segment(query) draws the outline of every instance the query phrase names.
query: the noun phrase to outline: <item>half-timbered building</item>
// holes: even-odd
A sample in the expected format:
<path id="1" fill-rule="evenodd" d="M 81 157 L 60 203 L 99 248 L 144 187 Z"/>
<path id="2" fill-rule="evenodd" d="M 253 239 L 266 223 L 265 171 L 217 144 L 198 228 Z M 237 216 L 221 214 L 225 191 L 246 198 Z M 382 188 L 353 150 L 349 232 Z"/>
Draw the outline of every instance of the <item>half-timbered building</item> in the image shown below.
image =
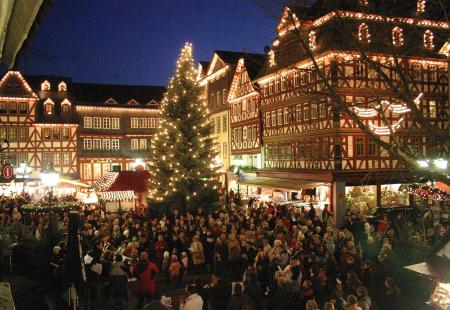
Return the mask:
<path id="1" fill-rule="evenodd" d="M 447 150 L 431 139 L 400 100 L 399 92 L 394 89 L 404 77 L 399 76 L 403 72 L 407 75 L 405 84 L 417 100 L 417 108 L 424 117 L 443 130 L 448 130 L 448 90 L 447 59 L 438 53 L 438 48 L 447 39 L 449 26 L 447 22 L 437 19 L 439 15 L 428 10 L 434 10 L 430 2 L 420 1 L 399 1 L 397 6 L 388 13 L 382 11 L 383 5 L 378 1 L 324 1 L 315 1 L 313 6 L 308 8 L 286 7 L 276 29 L 277 35 L 269 52 L 266 64 L 257 81 L 261 91 L 261 108 L 263 128 L 264 155 L 263 167 L 258 174 L 259 178 L 248 183 L 272 185 L 283 188 L 282 184 L 289 184 L 288 189 L 314 187 L 320 184 L 329 186 L 329 193 L 322 196 L 334 205 L 338 217 L 342 217 L 346 186 L 357 184 L 374 184 L 377 189 L 377 204 L 381 203 L 380 186 L 385 183 L 404 182 L 408 180 L 408 174 L 396 158 L 370 140 L 337 104 L 332 95 L 338 96 L 359 115 L 362 121 L 385 142 L 393 144 L 393 137 L 401 140 L 404 145 L 414 148 L 417 153 L 429 156 L 448 154 Z M 324 82 L 329 82 L 336 94 L 330 94 Z M 374 113 L 384 104 L 385 115 Z M 381 69 L 377 71 L 369 62 L 379 63 Z"/>

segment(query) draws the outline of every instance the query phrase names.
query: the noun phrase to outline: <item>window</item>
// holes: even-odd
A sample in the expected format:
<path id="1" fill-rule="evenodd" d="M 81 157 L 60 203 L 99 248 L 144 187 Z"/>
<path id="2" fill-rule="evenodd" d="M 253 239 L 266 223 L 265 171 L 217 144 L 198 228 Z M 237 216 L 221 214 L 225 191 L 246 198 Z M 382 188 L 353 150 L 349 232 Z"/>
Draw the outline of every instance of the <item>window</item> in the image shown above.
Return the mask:
<path id="1" fill-rule="evenodd" d="M 10 102 L 9 107 L 9 113 L 10 115 L 14 115 L 17 114 L 17 102 Z"/>
<path id="2" fill-rule="evenodd" d="M 277 114 L 276 110 L 273 110 L 271 113 L 271 124 L 272 126 L 276 126 L 277 124 L 277 117 L 276 112 Z"/>
<path id="3" fill-rule="evenodd" d="M 42 164 L 44 169 L 48 168 L 52 162 L 52 158 L 51 153 L 46 152 L 42 154 Z"/>
<path id="4" fill-rule="evenodd" d="M 225 87 L 222 92 L 223 95 L 222 96 L 223 105 L 225 105 L 227 101 L 227 91 Z"/>
<path id="5" fill-rule="evenodd" d="M 51 128 L 44 128 L 43 134 L 44 140 L 50 140 L 51 138 Z"/>
<path id="6" fill-rule="evenodd" d="M 327 115 L 327 101 L 325 100 L 321 102 L 319 106 L 319 114 L 320 118 L 325 118 Z"/>
<path id="7" fill-rule="evenodd" d="M 284 91 L 286 90 L 286 77 L 283 73 L 281 76 L 281 90 Z"/>
<path id="8" fill-rule="evenodd" d="M 222 157 L 221 146 L 220 142 L 219 144 L 216 145 L 217 155 L 217 156 Z"/>
<path id="9" fill-rule="evenodd" d="M 28 163 L 28 154 L 26 153 L 19 153 L 18 156 L 18 163 Z"/>
<path id="10" fill-rule="evenodd" d="M 131 150 L 138 150 L 139 148 L 139 139 L 131 139 Z"/>
<path id="11" fill-rule="evenodd" d="M 61 154 L 59 153 L 53 153 L 53 165 L 56 166 L 60 166 L 61 164 Z"/>
<path id="12" fill-rule="evenodd" d="M 149 118 L 148 121 L 148 127 L 150 128 L 154 128 L 156 127 L 155 118 Z"/>
<path id="13" fill-rule="evenodd" d="M 114 130 L 120 129 L 120 122 L 119 118 L 112 118 L 112 129 L 116 129 Z"/>
<path id="14" fill-rule="evenodd" d="M 368 25 L 365 23 L 361 23 L 358 28 L 358 40 L 364 43 L 370 43 L 371 39 L 370 40 L 371 35 L 370 34 Z"/>
<path id="15" fill-rule="evenodd" d="M 140 118 L 139 123 L 139 127 L 142 128 L 147 128 L 147 118 Z"/>
<path id="16" fill-rule="evenodd" d="M 303 112 L 304 121 L 308 121 L 310 117 L 310 111 L 309 106 L 305 106 Z"/>
<path id="17" fill-rule="evenodd" d="M 62 140 L 66 141 L 70 139 L 70 128 L 63 128 L 62 131 Z"/>
<path id="18" fill-rule="evenodd" d="M 83 178 L 86 179 L 92 179 L 92 174 L 91 165 L 90 163 L 87 163 L 83 164 Z"/>
<path id="19" fill-rule="evenodd" d="M 60 82 L 58 86 L 58 91 L 61 92 L 66 92 L 67 90 L 67 86 L 65 82 Z"/>
<path id="20" fill-rule="evenodd" d="M 355 76 L 358 77 L 366 77 L 367 74 L 366 69 L 365 63 L 359 60 L 356 61 L 355 70 Z"/>
<path id="21" fill-rule="evenodd" d="M 417 63 L 414 63 L 413 66 L 413 73 L 412 73 L 414 80 L 420 80 L 421 78 L 421 65 Z"/>
<path id="22" fill-rule="evenodd" d="M 244 126 L 242 131 L 242 135 L 243 141 L 246 140 L 247 140 L 247 126 Z"/>
<path id="23" fill-rule="evenodd" d="M 287 107 L 286 106 L 283 110 L 283 120 L 284 124 L 288 124 L 289 120 L 289 111 Z"/>
<path id="24" fill-rule="evenodd" d="M 426 0 L 417 0 L 417 13 L 424 13 L 425 11 L 426 4 Z"/>
<path id="25" fill-rule="evenodd" d="M 429 117 L 432 118 L 436 118 L 437 116 L 437 110 L 436 101 L 434 100 L 429 100 Z"/>
<path id="26" fill-rule="evenodd" d="M 138 128 L 139 126 L 138 122 L 138 118 L 131 118 L 131 128 Z"/>
<path id="27" fill-rule="evenodd" d="M 299 122 L 302 120 L 302 112 L 301 105 L 296 105 L 296 113 L 295 111 L 296 115 L 296 121 Z"/>
<path id="28" fill-rule="evenodd" d="M 313 104 L 315 103 L 311 104 L 311 119 L 317 119 L 317 104 Z"/>
<path id="29" fill-rule="evenodd" d="M 52 103 L 48 102 L 50 103 L 45 103 L 44 107 L 45 113 L 45 114 L 50 115 L 54 114 L 53 113 L 53 103 Z"/>
<path id="30" fill-rule="evenodd" d="M 110 129 L 111 127 L 111 118 L 105 117 L 103 118 L 102 119 L 103 124 L 103 129 Z"/>
<path id="31" fill-rule="evenodd" d="M 70 164 L 70 153 L 63 153 L 63 160 L 62 165 L 65 166 L 69 166 Z"/>
<path id="32" fill-rule="evenodd" d="M 19 140 L 22 141 L 27 141 L 28 137 L 28 127 L 19 127 Z"/>
<path id="33" fill-rule="evenodd" d="M 253 125 L 252 136 L 252 140 L 256 141 L 257 139 L 257 126 L 255 125 Z"/>
<path id="34" fill-rule="evenodd" d="M 70 104 L 66 103 L 64 103 L 61 105 L 62 113 L 69 113 L 70 111 Z"/>
<path id="35" fill-rule="evenodd" d="M 329 157 L 328 150 L 329 146 L 328 148 L 328 141 L 324 139 L 323 139 L 321 143 L 321 157 L 323 158 L 327 158 Z"/>
<path id="36" fill-rule="evenodd" d="M 0 101 L 0 114 L 7 114 L 7 103 L 4 101 Z"/>
<path id="37" fill-rule="evenodd" d="M 212 130 L 212 133 L 215 134 L 216 128 L 216 123 L 214 118 L 213 117 L 210 121 L 211 126 Z"/>
<path id="38" fill-rule="evenodd" d="M 394 46 L 403 46 L 404 37 L 403 36 L 403 29 L 397 26 L 398 27 L 394 27 L 392 31 L 392 42 Z"/>
<path id="39" fill-rule="evenodd" d="M 216 96 L 217 96 L 217 100 L 216 105 L 219 106 L 222 104 L 221 92 L 219 91 Z"/>
<path id="40" fill-rule="evenodd" d="M 140 150 L 146 150 L 147 148 L 147 139 L 140 139 L 139 142 L 139 146 Z"/>
<path id="41" fill-rule="evenodd" d="M 221 131 L 221 118 L 219 117 L 216 118 L 216 122 L 217 126 L 216 124 L 217 133 L 220 133 Z"/>
<path id="42" fill-rule="evenodd" d="M 241 127 L 239 128 L 238 129 L 238 142 L 242 142 L 243 140 L 243 132 Z"/>
<path id="43" fill-rule="evenodd" d="M 0 139 L 3 140 L 7 139 L 7 129 L 4 127 L 0 127 Z"/>
<path id="44" fill-rule="evenodd" d="M 433 49 L 434 47 L 434 34 L 430 30 L 426 30 L 424 33 L 424 47 L 428 49 Z"/>
<path id="45" fill-rule="evenodd" d="M 156 118 L 156 127 L 159 127 L 161 122 L 161 118 Z"/>
<path id="46" fill-rule="evenodd" d="M 429 74 L 428 78 L 429 82 L 436 82 L 437 80 L 437 66 L 435 65 L 429 65 Z"/>
<path id="47" fill-rule="evenodd" d="M 228 155 L 228 147 L 227 142 L 223 142 L 223 158 L 226 158 Z"/>
<path id="48" fill-rule="evenodd" d="M 111 140 L 109 139 L 102 139 L 102 149 L 105 150 L 110 150 L 111 148 Z"/>
<path id="49" fill-rule="evenodd" d="M 223 119 L 223 132 L 227 132 L 228 123 L 227 121 L 227 117 L 228 116 L 224 115 L 222 121 Z"/>
<path id="50" fill-rule="evenodd" d="M 210 105 L 215 106 L 215 94 L 211 94 L 210 97 Z"/>
<path id="51" fill-rule="evenodd" d="M 237 129 L 235 128 L 233 129 L 232 140 L 235 142 L 237 142 L 237 136 L 238 132 L 237 134 Z"/>
<path id="52" fill-rule="evenodd" d="M 294 85 L 296 88 L 299 84 L 299 71 L 296 69 L 294 72 Z"/>
<path id="53" fill-rule="evenodd" d="M 28 107 L 27 102 L 20 102 L 19 105 L 19 114 L 22 115 L 27 115 L 28 109 Z"/>
<path id="54" fill-rule="evenodd" d="M 119 150 L 120 148 L 120 144 L 119 139 L 113 139 L 111 140 L 112 150 Z"/>
<path id="55" fill-rule="evenodd" d="M 92 139 L 90 138 L 84 138 L 83 141 L 83 149 L 86 150 L 91 150 L 92 148 Z"/>
<path id="56" fill-rule="evenodd" d="M 54 127 L 53 130 L 53 140 L 60 140 L 61 138 L 61 129 L 59 128 Z"/>
<path id="57" fill-rule="evenodd" d="M 265 115 L 265 125 L 266 127 L 270 127 L 271 123 L 270 125 L 270 112 L 266 112 Z"/>
<path id="58" fill-rule="evenodd" d="M 272 80 L 274 79 L 270 80 L 269 85 L 269 94 L 270 96 L 273 92 L 273 87 L 274 81 Z"/>
<path id="59" fill-rule="evenodd" d="M 368 156 L 376 156 L 377 154 L 377 145 L 373 142 L 369 141 L 368 146 Z"/>
<path id="60" fill-rule="evenodd" d="M 275 79 L 275 93 L 279 92 L 280 90 L 280 78 L 277 76 Z"/>
<path id="61" fill-rule="evenodd" d="M 248 109 L 247 104 L 247 100 L 244 99 L 242 102 L 242 112 L 249 110 Z"/>
<path id="62" fill-rule="evenodd" d="M 93 120 L 93 128 L 98 129 L 100 129 L 102 124 L 101 123 L 101 118 L 99 117 L 94 117 Z"/>
<path id="63" fill-rule="evenodd" d="M 356 156 L 364 156 L 365 154 L 365 141 L 364 137 L 356 137 L 355 143 L 356 145 Z"/>
<path id="64" fill-rule="evenodd" d="M 13 141 L 11 142 L 17 141 L 17 128 L 13 127 L 10 127 L 9 132 L 9 141 Z"/>
<path id="65" fill-rule="evenodd" d="M 44 91 L 50 91 L 50 85 L 49 81 L 45 80 L 47 81 L 44 81 L 41 85 L 41 90 Z"/>
<path id="66" fill-rule="evenodd" d="M 310 31 L 309 36 L 309 46 L 310 50 L 312 50 L 316 49 L 317 45 L 317 41 L 316 32 L 314 31 Z"/>
<path id="67" fill-rule="evenodd" d="M 84 117 L 84 128 L 92 128 L 92 117 Z"/>
<path id="68" fill-rule="evenodd" d="M 283 121 L 283 113 L 282 109 L 278 109 L 278 117 L 277 119 L 278 125 L 282 125 Z"/>
<path id="69" fill-rule="evenodd" d="M 101 148 L 101 139 L 93 139 L 93 148 L 91 149 L 96 150 L 100 150 Z"/>

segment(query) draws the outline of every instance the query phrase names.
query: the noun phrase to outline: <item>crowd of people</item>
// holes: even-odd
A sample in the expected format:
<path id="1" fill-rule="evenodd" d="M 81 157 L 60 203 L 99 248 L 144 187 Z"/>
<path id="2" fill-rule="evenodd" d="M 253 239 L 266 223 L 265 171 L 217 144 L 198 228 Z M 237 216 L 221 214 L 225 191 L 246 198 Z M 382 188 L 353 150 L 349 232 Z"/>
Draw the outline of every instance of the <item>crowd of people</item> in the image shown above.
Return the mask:
<path id="1" fill-rule="evenodd" d="M 99 296 L 116 299 L 125 306 L 130 298 L 129 288 L 134 286 L 138 299 L 138 309 L 168 309 L 175 308 L 187 310 L 211 309 L 215 310 L 254 309 L 355 309 L 402 309 L 402 295 L 393 278 L 380 278 L 376 268 L 393 252 L 392 240 L 396 238 L 396 229 L 386 218 L 373 227 L 363 215 L 348 212 L 345 224 L 337 227 L 333 221 L 333 215 L 327 205 L 321 214 L 316 214 L 314 208 L 300 208 L 272 203 L 250 203 L 248 208 L 225 208 L 208 212 L 201 209 L 184 213 L 177 209 L 158 217 L 149 212 L 138 214 L 131 212 L 110 213 L 104 214 L 101 210 L 79 211 L 82 257 L 88 285 L 98 291 Z M 35 238 L 41 238 L 48 226 L 48 215 L 38 212 L 20 217 L 21 199 L 13 201 L 3 199 L 0 225 L 4 226 L 14 222 L 27 222 Z M 63 281 L 63 273 L 67 252 L 67 239 L 54 245 L 50 267 L 55 281 Z M 70 218 L 67 212 L 54 212 L 52 216 L 60 230 L 67 230 Z M 178 296 L 167 296 L 185 286 L 185 293 Z M 158 277 L 164 279 L 159 286 L 154 279 Z"/>

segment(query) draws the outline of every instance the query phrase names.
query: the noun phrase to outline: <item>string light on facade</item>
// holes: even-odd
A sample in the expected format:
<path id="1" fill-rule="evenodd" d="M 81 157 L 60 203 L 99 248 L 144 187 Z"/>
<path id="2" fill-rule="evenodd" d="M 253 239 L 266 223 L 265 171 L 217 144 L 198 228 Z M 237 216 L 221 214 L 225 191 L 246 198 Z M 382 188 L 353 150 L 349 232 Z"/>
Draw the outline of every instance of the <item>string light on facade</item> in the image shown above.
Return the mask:
<path id="1" fill-rule="evenodd" d="M 434 49 L 434 35 L 432 31 L 430 30 L 426 30 L 424 33 L 423 39 L 424 41 L 424 47 L 428 49 Z"/>
<path id="2" fill-rule="evenodd" d="M 423 13 L 425 12 L 426 4 L 426 0 L 418 0 L 417 3 L 417 13 Z"/>
<path id="3" fill-rule="evenodd" d="M 273 50 L 270 50 L 268 54 L 269 60 L 269 66 L 271 66 L 271 67 L 276 65 L 275 56 L 275 54 Z"/>
<path id="4" fill-rule="evenodd" d="M 370 34 L 368 25 L 365 23 L 361 23 L 358 28 L 358 37 L 359 41 L 366 43 L 370 43 L 371 41 L 371 36 Z"/>
<path id="5" fill-rule="evenodd" d="M 317 38 L 316 33 L 313 29 L 311 32 L 310 30 L 309 37 L 309 46 L 310 50 L 312 50 L 316 49 L 317 45 Z"/>
<path id="6" fill-rule="evenodd" d="M 403 33 L 403 29 L 397 26 L 393 28 L 392 33 L 392 41 L 394 46 L 403 46 L 404 40 Z"/>

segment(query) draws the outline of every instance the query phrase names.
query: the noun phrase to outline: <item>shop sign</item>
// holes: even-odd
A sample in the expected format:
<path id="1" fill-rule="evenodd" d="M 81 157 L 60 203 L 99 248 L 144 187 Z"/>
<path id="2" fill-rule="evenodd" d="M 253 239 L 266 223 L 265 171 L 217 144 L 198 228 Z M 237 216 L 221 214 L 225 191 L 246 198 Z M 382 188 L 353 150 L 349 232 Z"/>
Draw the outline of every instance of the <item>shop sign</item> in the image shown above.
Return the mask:
<path id="1" fill-rule="evenodd" d="M 2 168 L 2 174 L 3 178 L 7 179 L 8 180 L 12 178 L 13 176 L 13 169 L 11 165 L 9 164 L 4 164 Z"/>

